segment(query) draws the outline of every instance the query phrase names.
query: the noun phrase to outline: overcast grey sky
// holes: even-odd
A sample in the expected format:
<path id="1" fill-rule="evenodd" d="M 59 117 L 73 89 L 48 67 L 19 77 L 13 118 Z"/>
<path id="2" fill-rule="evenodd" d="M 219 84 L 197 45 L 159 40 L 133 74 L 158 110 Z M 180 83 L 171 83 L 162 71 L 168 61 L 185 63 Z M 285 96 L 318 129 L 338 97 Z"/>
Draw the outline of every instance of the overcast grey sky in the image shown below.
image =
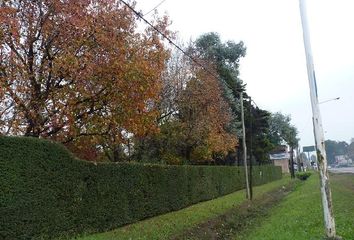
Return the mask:
<path id="1" fill-rule="evenodd" d="M 241 63 L 241 77 L 247 85 L 247 91 L 261 108 L 274 112 L 279 111 L 292 116 L 292 122 L 300 130 L 301 146 L 314 145 L 311 119 L 312 115 L 310 101 L 298 0 L 169 0 L 165 0 L 158 8 L 159 13 L 167 13 L 172 21 L 171 29 L 179 32 L 179 37 L 185 41 L 194 40 L 201 34 L 212 31 L 218 32 L 223 40 L 243 41 L 247 47 L 247 54 Z M 320 105 L 326 139 L 349 141 L 354 135 L 354 4 L 354 0 L 307 0 L 308 16 L 317 82 L 320 101 L 340 97 L 339 101 L 331 101 Z M 137 0 L 137 8 L 145 14 L 163 0 Z"/>

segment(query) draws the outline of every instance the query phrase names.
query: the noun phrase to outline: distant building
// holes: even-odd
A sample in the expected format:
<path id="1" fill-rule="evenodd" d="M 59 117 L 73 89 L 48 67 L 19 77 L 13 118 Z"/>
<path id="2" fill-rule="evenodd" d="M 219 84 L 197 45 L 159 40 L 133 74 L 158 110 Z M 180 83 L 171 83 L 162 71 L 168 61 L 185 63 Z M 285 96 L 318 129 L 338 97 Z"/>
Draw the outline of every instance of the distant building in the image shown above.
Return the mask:
<path id="1" fill-rule="evenodd" d="M 341 166 L 347 166 L 352 164 L 352 160 L 347 157 L 349 156 L 343 155 L 338 155 L 334 157 L 336 158 L 335 159 L 336 165 Z"/>
<path id="2" fill-rule="evenodd" d="M 290 155 L 288 152 L 288 147 L 285 145 L 279 145 L 281 146 L 277 146 L 270 154 L 270 158 L 275 166 L 279 166 L 282 168 L 282 172 L 285 173 L 289 173 L 289 165 Z"/>

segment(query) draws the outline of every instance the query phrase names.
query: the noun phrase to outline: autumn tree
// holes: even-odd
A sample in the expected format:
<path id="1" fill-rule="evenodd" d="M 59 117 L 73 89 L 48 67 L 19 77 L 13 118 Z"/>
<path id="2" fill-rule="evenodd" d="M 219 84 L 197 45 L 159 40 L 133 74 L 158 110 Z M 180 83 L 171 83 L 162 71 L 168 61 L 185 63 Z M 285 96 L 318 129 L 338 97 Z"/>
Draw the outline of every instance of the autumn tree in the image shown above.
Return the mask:
<path id="1" fill-rule="evenodd" d="M 151 28 L 147 28 L 143 31 L 137 30 L 138 17 L 119 1 L 111 0 L 105 1 L 93 0 L 71 0 L 67 1 L 53 0 L 29 1 L 10 0 L 1 2 L 0 17 L 0 128 L 1 134 L 21 135 L 48 138 L 63 142 L 79 142 L 83 145 L 90 143 L 99 143 L 103 146 L 117 146 L 126 139 L 121 135 L 123 130 L 137 135 L 152 131 L 156 127 L 155 120 L 158 115 L 157 106 L 161 84 L 160 79 L 168 54 L 158 34 Z M 154 25 L 168 35 L 166 28 L 168 21 L 167 17 L 160 19 L 155 17 Z"/>
<path id="2" fill-rule="evenodd" d="M 179 51 L 173 55 L 164 76 L 164 84 L 162 100 L 163 106 L 160 120 L 164 121 L 169 118 L 168 122 L 161 122 L 161 124 L 173 124 L 172 129 L 179 129 L 179 133 L 172 136 L 178 136 L 180 140 L 175 145 L 179 150 L 174 152 L 191 162 L 196 161 L 208 161 L 212 159 L 220 158 L 224 159 L 229 152 L 234 151 L 237 144 L 237 119 L 240 109 L 237 100 L 240 89 L 242 92 L 243 86 L 242 82 L 238 77 L 239 59 L 245 55 L 245 49 L 242 42 L 238 44 L 230 41 L 225 44 L 222 43 L 218 35 L 214 33 L 208 33 L 200 37 L 189 45 L 186 50 L 194 60 L 182 55 Z M 171 135 L 171 132 L 165 128 L 161 128 L 162 133 Z"/>
<path id="3" fill-rule="evenodd" d="M 158 162 L 160 160 L 172 164 L 190 163 L 194 164 L 209 163 L 218 157 L 223 158 L 231 151 L 234 151 L 237 144 L 237 138 L 235 134 L 231 134 L 227 131 L 231 123 L 231 110 L 222 95 L 222 90 L 219 82 L 214 73 L 205 70 L 205 67 L 210 63 L 202 59 L 198 59 L 197 55 L 193 56 L 194 61 L 180 53 L 173 51 L 163 75 L 163 85 L 161 93 L 160 112 L 159 122 L 160 132 L 152 136 L 148 136 L 138 139 L 136 147 L 135 158 L 150 160 Z M 214 69 L 211 65 L 209 69 Z"/>
<path id="4" fill-rule="evenodd" d="M 160 115 L 157 121 L 161 124 L 174 118 L 178 112 L 178 106 L 177 101 L 184 90 L 188 82 L 191 78 L 191 71 L 192 73 L 191 65 L 184 54 L 178 49 L 171 49 L 171 53 L 169 58 L 166 64 L 165 70 L 163 72 L 161 80 L 162 85 L 160 94 L 159 111 Z M 182 47 L 184 46 L 183 42 L 178 44 Z"/>
<path id="5" fill-rule="evenodd" d="M 240 124 L 236 124 L 241 121 L 240 116 L 240 92 L 245 92 L 244 96 L 248 97 L 245 91 L 245 85 L 239 75 L 239 66 L 241 58 L 245 56 L 246 52 L 246 48 L 242 41 L 236 43 L 233 41 L 222 42 L 220 37 L 215 31 L 201 35 L 194 43 L 193 51 L 195 55 L 204 60 L 212 64 L 216 75 L 220 84 L 224 99 L 229 105 L 232 111 L 232 119 L 229 131 L 235 134 L 241 135 L 239 131 L 241 128 Z"/>
<path id="6" fill-rule="evenodd" d="M 227 131 L 231 120 L 231 110 L 223 98 L 218 80 L 210 73 L 205 71 L 202 67 L 194 65 L 193 70 L 195 74 L 187 84 L 186 88 L 178 101 L 179 109 L 179 118 L 181 119 L 183 132 L 184 132 L 185 156 L 188 160 L 192 158 L 198 161 L 206 161 L 212 159 L 214 154 L 220 153 L 223 157 L 230 151 L 234 151 L 237 144 L 237 139 L 236 135 L 232 134 Z"/>

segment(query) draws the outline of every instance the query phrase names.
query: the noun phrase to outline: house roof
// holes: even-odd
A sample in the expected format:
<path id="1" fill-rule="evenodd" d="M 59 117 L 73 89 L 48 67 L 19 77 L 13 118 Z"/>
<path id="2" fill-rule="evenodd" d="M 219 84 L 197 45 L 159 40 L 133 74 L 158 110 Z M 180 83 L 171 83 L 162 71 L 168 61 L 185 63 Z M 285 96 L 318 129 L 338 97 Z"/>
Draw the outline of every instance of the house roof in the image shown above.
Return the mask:
<path id="1" fill-rule="evenodd" d="M 280 160 L 289 159 L 290 157 L 289 153 L 273 153 L 275 154 L 270 154 L 270 160 Z"/>

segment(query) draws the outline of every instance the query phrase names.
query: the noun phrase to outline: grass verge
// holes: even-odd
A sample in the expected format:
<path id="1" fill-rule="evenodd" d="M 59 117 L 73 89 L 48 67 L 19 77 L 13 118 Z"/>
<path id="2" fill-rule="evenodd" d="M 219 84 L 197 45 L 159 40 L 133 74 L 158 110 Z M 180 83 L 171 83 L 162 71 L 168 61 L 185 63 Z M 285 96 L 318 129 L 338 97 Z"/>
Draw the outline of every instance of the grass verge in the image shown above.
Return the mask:
<path id="1" fill-rule="evenodd" d="M 234 235 L 240 236 L 246 232 L 254 226 L 254 222 L 265 216 L 271 212 L 273 206 L 278 204 L 281 200 L 295 189 L 300 183 L 300 181 L 296 180 L 264 194 L 251 202 L 247 201 L 223 214 L 209 220 L 171 239 L 174 240 L 197 240 L 210 239 L 217 240 L 232 239 Z"/>
<path id="2" fill-rule="evenodd" d="M 159 216 L 141 221 L 112 231 L 86 236 L 75 238 L 81 240 L 89 240 L 132 239 L 168 239 L 172 237 L 183 233 L 183 232 L 200 224 L 211 218 L 218 216 L 242 204 L 245 200 L 245 191 L 237 191 L 237 192 L 209 201 L 203 202 L 178 211 L 169 213 Z M 280 180 L 276 181 L 260 186 L 254 188 L 254 199 L 260 198 L 263 194 L 288 184 L 292 180 L 287 176 Z"/>
<path id="3" fill-rule="evenodd" d="M 324 233 L 324 227 L 319 184 L 319 179 L 316 173 L 301 186 L 296 191 L 289 195 L 277 206 L 273 209 L 270 216 L 258 221 L 245 235 L 238 236 L 234 236 L 234 239 L 261 240 L 265 239 L 280 240 L 288 239 L 297 240 L 301 240 L 305 239 L 312 240 L 316 240 L 323 239 Z M 335 174 L 330 176 L 336 225 L 337 229 L 337 234 L 347 240 L 354 239 L 354 206 L 353 202 L 354 196 L 354 174 Z"/>

